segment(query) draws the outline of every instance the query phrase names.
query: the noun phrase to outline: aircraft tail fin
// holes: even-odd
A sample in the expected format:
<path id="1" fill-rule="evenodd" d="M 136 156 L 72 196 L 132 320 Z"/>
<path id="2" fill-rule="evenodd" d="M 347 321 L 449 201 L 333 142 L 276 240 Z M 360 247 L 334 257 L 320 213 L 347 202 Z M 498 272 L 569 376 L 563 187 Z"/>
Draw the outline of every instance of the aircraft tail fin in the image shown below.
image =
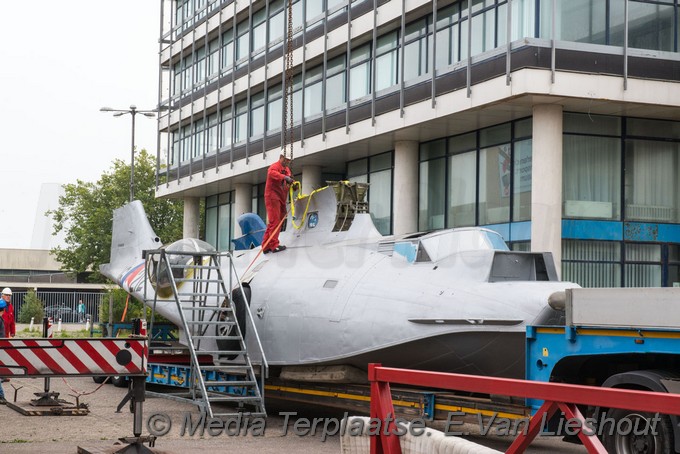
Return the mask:
<path id="1" fill-rule="evenodd" d="M 136 200 L 113 211 L 113 221 L 110 263 L 101 265 L 99 271 L 110 278 L 116 280 L 120 272 L 133 264 L 142 260 L 142 251 L 161 248 L 162 244 L 150 225 L 141 202 Z"/>

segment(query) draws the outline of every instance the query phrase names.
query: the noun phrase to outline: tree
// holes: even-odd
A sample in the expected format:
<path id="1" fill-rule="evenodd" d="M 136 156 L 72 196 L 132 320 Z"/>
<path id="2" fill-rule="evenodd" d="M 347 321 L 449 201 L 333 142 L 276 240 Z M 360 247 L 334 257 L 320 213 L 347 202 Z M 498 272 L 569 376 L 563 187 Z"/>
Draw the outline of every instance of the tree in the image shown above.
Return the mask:
<path id="1" fill-rule="evenodd" d="M 42 301 L 38 299 L 35 290 L 29 289 L 26 294 L 20 311 L 17 317 L 17 321 L 20 323 L 29 323 L 33 317 L 35 323 L 41 324 L 44 316 L 44 305 Z"/>
<path id="2" fill-rule="evenodd" d="M 106 278 L 99 273 L 99 264 L 109 263 L 110 253 L 113 210 L 129 202 L 130 166 L 121 160 L 115 160 L 110 171 L 104 173 L 96 183 L 86 182 L 79 180 L 74 184 L 64 185 L 65 195 L 59 198 L 59 207 L 47 213 L 52 216 L 55 222 L 53 235 L 64 230 L 66 247 L 58 247 L 50 251 L 62 265 L 62 270 L 70 274 L 91 273 L 87 279 L 92 282 L 106 282 Z M 135 156 L 134 178 L 136 198 L 142 202 L 152 227 L 161 240 L 166 244 L 182 238 L 183 206 L 182 201 L 155 199 L 155 179 L 156 159 L 144 149 Z"/>
<path id="3" fill-rule="evenodd" d="M 124 322 L 129 322 L 135 318 L 145 318 L 150 321 L 152 312 L 150 307 L 144 307 L 141 302 L 132 297 L 128 297 L 128 293 L 124 290 L 120 288 L 115 288 L 107 291 L 101 301 L 99 309 L 99 317 L 100 323 L 108 323 L 109 319 L 110 298 L 113 302 L 113 323 Z M 168 322 L 166 318 L 155 312 L 154 321 L 159 323 L 164 322 Z M 127 311 L 125 308 L 127 302 Z M 125 318 L 122 317 L 125 312 Z"/>
<path id="4" fill-rule="evenodd" d="M 134 298 L 129 298 L 127 292 L 120 288 L 110 289 L 101 301 L 99 309 L 99 318 L 100 322 L 109 322 L 109 299 L 113 297 L 113 322 L 116 323 L 123 321 L 128 322 L 134 318 L 138 318 L 142 317 L 142 303 Z M 125 309 L 126 301 L 128 303 L 127 312 Z M 122 316 L 125 311 L 125 320 L 122 319 Z"/>

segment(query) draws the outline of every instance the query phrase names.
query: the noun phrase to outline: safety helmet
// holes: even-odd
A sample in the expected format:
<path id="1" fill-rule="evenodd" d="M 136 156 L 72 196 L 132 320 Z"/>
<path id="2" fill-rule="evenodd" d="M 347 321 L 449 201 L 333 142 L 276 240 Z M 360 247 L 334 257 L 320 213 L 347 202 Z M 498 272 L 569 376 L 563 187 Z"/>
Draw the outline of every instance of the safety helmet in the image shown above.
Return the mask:
<path id="1" fill-rule="evenodd" d="M 290 150 L 288 150 L 284 147 L 282 147 L 280 151 L 280 156 L 284 157 L 285 159 L 292 160 L 292 149 Z"/>
<path id="2" fill-rule="evenodd" d="M 0 310 L 4 310 L 7 306 L 7 304 L 4 300 L 0 299 Z"/>
<path id="3" fill-rule="evenodd" d="M 10 288 L 7 287 L 3 289 L 2 292 L 3 295 L 12 295 L 12 292 Z"/>

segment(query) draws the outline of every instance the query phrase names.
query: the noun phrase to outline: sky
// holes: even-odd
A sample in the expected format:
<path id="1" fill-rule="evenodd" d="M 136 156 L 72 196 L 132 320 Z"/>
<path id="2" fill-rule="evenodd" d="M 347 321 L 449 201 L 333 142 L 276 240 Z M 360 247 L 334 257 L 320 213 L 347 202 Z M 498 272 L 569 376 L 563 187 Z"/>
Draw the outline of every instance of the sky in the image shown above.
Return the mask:
<path id="1" fill-rule="evenodd" d="M 0 91 L 0 248 L 30 248 L 40 191 L 43 183 L 74 184 L 79 180 L 94 182 L 105 172 L 110 170 L 115 159 L 131 161 L 131 115 L 119 117 L 98 110 L 103 106 L 126 109 L 132 104 L 143 110 L 154 109 L 158 102 L 158 59 L 160 28 L 160 0 L 72 0 L 65 2 L 50 0 L 33 0 L 29 11 L 24 2 L 5 2 L 0 19 Z M 137 150 L 144 148 L 156 154 L 157 121 L 137 114 L 135 140 Z"/>

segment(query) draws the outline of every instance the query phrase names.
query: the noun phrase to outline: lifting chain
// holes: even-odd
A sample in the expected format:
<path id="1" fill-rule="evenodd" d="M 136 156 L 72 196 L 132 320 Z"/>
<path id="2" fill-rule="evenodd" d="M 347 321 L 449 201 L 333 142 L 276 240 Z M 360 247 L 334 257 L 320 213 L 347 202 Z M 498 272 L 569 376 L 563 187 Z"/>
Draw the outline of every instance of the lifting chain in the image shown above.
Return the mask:
<path id="1" fill-rule="evenodd" d="M 294 141 L 293 132 L 293 42 L 293 0 L 288 0 L 288 15 L 287 40 L 286 49 L 284 57 L 285 74 L 284 107 L 284 117 L 283 121 L 284 133 L 284 137 L 283 150 L 292 161 L 293 157 L 293 145 Z M 290 153 L 288 154 L 285 152 L 290 144 Z"/>

